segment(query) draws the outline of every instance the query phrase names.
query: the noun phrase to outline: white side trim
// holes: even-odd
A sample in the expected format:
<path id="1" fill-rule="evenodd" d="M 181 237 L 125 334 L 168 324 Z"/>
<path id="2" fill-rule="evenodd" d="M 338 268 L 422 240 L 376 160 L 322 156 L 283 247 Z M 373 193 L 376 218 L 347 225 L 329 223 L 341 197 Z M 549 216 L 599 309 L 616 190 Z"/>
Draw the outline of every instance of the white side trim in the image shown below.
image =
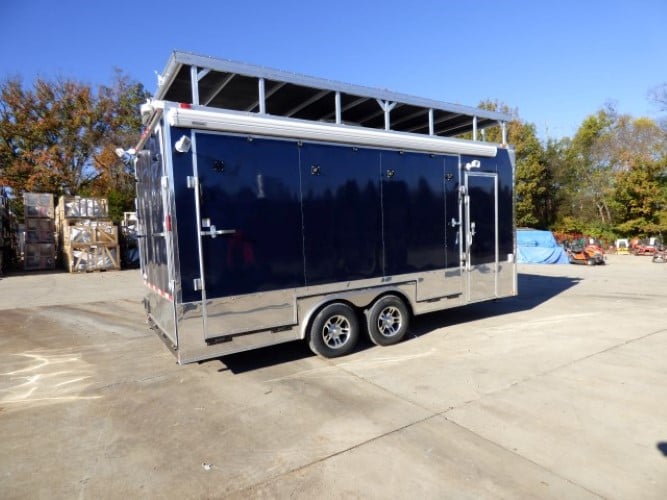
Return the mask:
<path id="1" fill-rule="evenodd" d="M 172 126 L 290 138 L 387 148 L 411 150 L 433 153 L 463 154 L 490 157 L 496 157 L 498 146 L 486 143 L 481 143 L 459 139 L 420 135 L 394 131 L 387 131 L 293 119 L 259 116 L 255 114 L 226 111 L 217 111 L 171 107 L 167 113 L 167 119 Z"/>

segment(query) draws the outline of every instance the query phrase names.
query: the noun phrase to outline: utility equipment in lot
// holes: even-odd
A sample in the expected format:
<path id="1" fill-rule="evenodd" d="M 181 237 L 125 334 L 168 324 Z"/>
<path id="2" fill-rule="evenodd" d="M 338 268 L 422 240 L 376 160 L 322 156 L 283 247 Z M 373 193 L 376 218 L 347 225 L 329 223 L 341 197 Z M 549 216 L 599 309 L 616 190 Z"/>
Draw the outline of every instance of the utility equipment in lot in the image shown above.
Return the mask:
<path id="1" fill-rule="evenodd" d="M 156 96 L 141 108 L 146 129 L 135 151 L 141 270 L 148 289 L 144 303 L 150 321 L 182 364 L 304 338 L 315 353 L 329 358 L 349 353 L 364 332 L 378 345 L 390 345 L 402 340 L 414 315 L 517 294 L 513 205 L 514 159 L 504 136 L 509 115 L 176 51 L 159 79 Z M 502 145 L 477 140 L 487 126 L 501 127 Z M 468 132 L 473 140 L 452 138 Z"/>

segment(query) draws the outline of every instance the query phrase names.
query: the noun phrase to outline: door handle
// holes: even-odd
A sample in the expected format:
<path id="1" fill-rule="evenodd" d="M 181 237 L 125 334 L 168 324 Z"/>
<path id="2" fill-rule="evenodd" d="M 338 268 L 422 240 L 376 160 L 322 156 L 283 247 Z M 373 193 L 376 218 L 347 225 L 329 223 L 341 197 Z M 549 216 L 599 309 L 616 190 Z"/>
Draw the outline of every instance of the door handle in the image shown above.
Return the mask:
<path id="1" fill-rule="evenodd" d="M 235 229 L 229 229 L 217 230 L 215 225 L 210 225 L 208 231 L 200 231 L 200 235 L 205 236 L 210 236 L 211 238 L 215 238 L 219 235 L 224 235 L 237 233 Z"/>

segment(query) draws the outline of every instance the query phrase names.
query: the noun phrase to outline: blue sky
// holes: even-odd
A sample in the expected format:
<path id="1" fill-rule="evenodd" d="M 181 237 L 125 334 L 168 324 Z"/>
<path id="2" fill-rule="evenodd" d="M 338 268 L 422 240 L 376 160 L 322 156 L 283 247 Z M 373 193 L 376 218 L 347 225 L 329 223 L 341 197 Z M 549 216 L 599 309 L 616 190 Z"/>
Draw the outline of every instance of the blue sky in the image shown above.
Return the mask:
<path id="1" fill-rule="evenodd" d="M 572 136 L 585 118 L 611 101 L 621 113 L 658 118 L 658 109 L 647 97 L 648 89 L 667 81 L 667 0 L 575 0 L 551 1 L 519 0 L 365 1 L 275 1 L 71 0 L 0 0 L 0 79 L 20 75 L 27 86 L 37 77 L 67 76 L 94 85 L 111 83 L 113 68 L 118 66 L 153 92 L 156 87 L 155 72 L 162 71 L 172 50 L 185 50 L 343 82 L 377 87 L 437 100 L 475 106 L 485 99 L 497 100 L 517 109 L 522 120 L 535 124 L 540 138 Z"/>

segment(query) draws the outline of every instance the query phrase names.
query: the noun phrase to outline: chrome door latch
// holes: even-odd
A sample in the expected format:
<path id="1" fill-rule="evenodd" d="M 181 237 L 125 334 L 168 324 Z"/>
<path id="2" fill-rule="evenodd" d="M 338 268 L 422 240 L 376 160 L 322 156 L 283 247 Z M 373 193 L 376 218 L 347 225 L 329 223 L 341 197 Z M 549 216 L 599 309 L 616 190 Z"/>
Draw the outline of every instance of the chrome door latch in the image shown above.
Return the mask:
<path id="1" fill-rule="evenodd" d="M 234 234 L 237 231 L 234 229 L 226 229 L 218 230 L 215 225 L 211 225 L 210 219 L 206 218 L 202 220 L 201 227 L 206 229 L 207 227 L 208 231 L 200 231 L 200 236 L 210 236 L 211 238 L 215 238 L 220 235 Z"/>

